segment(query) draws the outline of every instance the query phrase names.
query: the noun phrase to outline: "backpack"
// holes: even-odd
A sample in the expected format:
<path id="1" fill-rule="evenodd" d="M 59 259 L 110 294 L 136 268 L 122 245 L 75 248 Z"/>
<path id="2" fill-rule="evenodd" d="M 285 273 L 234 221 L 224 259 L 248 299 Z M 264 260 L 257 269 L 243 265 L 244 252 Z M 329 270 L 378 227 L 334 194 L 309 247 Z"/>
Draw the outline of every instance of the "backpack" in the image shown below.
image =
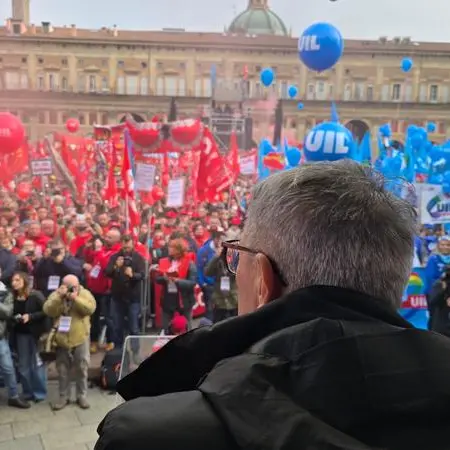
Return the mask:
<path id="1" fill-rule="evenodd" d="M 119 381 L 122 359 L 122 348 L 115 348 L 105 354 L 101 366 L 100 383 L 100 387 L 105 390 L 115 391 L 117 382 Z"/>

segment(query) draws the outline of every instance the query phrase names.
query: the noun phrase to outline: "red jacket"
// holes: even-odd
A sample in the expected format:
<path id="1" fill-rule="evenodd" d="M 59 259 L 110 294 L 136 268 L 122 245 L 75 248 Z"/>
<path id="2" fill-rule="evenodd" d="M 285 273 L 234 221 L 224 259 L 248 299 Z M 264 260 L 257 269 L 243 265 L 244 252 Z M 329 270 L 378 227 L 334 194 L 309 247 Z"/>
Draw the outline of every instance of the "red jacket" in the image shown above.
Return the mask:
<path id="1" fill-rule="evenodd" d="M 105 275 L 105 270 L 112 255 L 120 251 L 121 246 L 120 242 L 111 248 L 104 248 L 98 251 L 90 250 L 85 252 L 85 261 L 93 266 L 89 272 L 86 272 L 86 286 L 93 294 L 108 294 L 111 288 L 111 282 L 112 280 Z"/>
<path id="2" fill-rule="evenodd" d="M 87 234 L 79 235 L 75 236 L 70 243 L 69 248 L 69 250 L 72 256 L 77 256 L 78 251 L 91 239 L 92 239 L 92 234 L 88 233 Z"/>

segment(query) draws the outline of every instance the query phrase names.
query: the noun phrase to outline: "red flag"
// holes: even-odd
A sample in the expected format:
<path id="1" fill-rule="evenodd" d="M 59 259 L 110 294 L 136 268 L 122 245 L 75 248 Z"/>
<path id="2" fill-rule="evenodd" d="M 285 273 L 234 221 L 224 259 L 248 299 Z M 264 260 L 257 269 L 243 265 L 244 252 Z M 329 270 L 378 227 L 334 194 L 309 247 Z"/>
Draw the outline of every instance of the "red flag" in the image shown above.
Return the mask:
<path id="1" fill-rule="evenodd" d="M 227 162 L 229 170 L 230 170 L 231 184 L 234 184 L 240 174 L 239 153 L 238 148 L 237 137 L 235 131 L 233 131 L 230 136 L 229 151 L 227 155 Z"/>
<path id="2" fill-rule="evenodd" d="M 137 229 L 140 223 L 140 217 L 137 208 L 135 194 L 134 177 L 133 175 L 130 157 L 130 146 L 131 144 L 129 136 L 125 136 L 125 141 L 123 157 L 122 172 L 123 188 L 125 199 L 128 205 L 128 209 L 127 213 L 128 217 L 127 224 L 127 231 L 137 236 Z"/>
<path id="3" fill-rule="evenodd" d="M 114 170 L 117 164 L 117 156 L 115 148 L 112 148 L 110 166 L 109 164 L 108 176 L 106 182 L 106 187 L 104 193 L 104 199 L 108 201 L 111 207 L 116 207 L 118 204 L 118 191 L 117 182 Z"/>

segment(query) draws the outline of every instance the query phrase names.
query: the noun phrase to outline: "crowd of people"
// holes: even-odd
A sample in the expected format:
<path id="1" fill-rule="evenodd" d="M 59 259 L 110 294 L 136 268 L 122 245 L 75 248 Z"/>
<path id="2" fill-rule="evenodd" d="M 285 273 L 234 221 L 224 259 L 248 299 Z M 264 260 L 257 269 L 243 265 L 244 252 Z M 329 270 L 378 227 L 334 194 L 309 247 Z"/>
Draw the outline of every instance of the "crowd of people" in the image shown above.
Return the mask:
<path id="1" fill-rule="evenodd" d="M 35 191 L 27 201 L 20 201 L 13 192 L 5 189 L 0 190 L 0 346 L 0 371 L 9 394 L 9 405 L 25 409 L 47 398 L 46 359 L 55 361 L 58 374 L 60 398 L 52 406 L 54 410 L 62 410 L 70 400 L 70 372 L 75 371 L 76 399 L 81 409 L 90 408 L 87 398 L 88 372 L 91 353 L 123 348 L 126 335 L 139 335 L 144 331 L 140 324 L 145 323 L 154 328 L 155 308 L 161 307 L 162 330 L 168 336 L 192 329 L 192 311 L 197 293 L 202 292 L 206 323 L 217 322 L 237 314 L 236 280 L 227 271 L 220 257 L 222 240 L 239 240 L 248 194 L 248 183 L 241 180 L 234 190 L 225 192 L 216 204 L 202 203 L 194 209 L 166 209 L 163 201 L 151 208 L 142 207 L 142 220 L 139 232 L 128 231 L 124 205 L 109 209 L 98 194 L 92 193 L 88 204 L 82 207 L 56 191 L 44 196 Z M 141 363 L 138 340 L 131 340 L 133 364 Z M 151 291 L 149 308 L 142 308 L 146 291 Z M 19 395 L 19 381 L 24 391 Z"/>

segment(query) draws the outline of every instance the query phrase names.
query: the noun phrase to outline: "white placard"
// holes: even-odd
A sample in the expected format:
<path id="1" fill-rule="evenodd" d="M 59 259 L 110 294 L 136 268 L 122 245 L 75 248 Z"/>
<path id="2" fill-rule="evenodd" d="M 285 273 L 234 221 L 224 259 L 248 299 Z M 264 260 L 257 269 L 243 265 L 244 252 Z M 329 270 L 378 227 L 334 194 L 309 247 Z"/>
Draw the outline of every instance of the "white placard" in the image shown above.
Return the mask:
<path id="1" fill-rule="evenodd" d="M 241 174 L 244 175 L 252 175 L 254 174 L 256 169 L 255 165 L 256 161 L 255 162 L 256 155 L 251 155 L 253 156 L 244 156 L 239 158 L 240 170 Z"/>
<path id="2" fill-rule="evenodd" d="M 174 179 L 169 181 L 168 186 L 167 196 L 166 207 L 171 208 L 176 208 L 184 206 L 184 194 L 185 182 L 183 178 L 178 179 Z"/>
<path id="3" fill-rule="evenodd" d="M 150 192 L 152 189 L 154 184 L 156 168 L 154 165 L 143 163 L 136 163 L 136 167 L 135 184 L 136 190 L 146 192 Z"/>
<path id="4" fill-rule="evenodd" d="M 419 211 L 421 224 L 441 224 L 450 223 L 450 196 L 443 194 L 441 185 L 422 184 L 419 193 Z"/>
<path id="5" fill-rule="evenodd" d="M 31 171 L 33 176 L 45 176 L 52 175 L 53 171 L 52 163 L 51 159 L 38 159 L 36 160 L 31 160 Z"/>

